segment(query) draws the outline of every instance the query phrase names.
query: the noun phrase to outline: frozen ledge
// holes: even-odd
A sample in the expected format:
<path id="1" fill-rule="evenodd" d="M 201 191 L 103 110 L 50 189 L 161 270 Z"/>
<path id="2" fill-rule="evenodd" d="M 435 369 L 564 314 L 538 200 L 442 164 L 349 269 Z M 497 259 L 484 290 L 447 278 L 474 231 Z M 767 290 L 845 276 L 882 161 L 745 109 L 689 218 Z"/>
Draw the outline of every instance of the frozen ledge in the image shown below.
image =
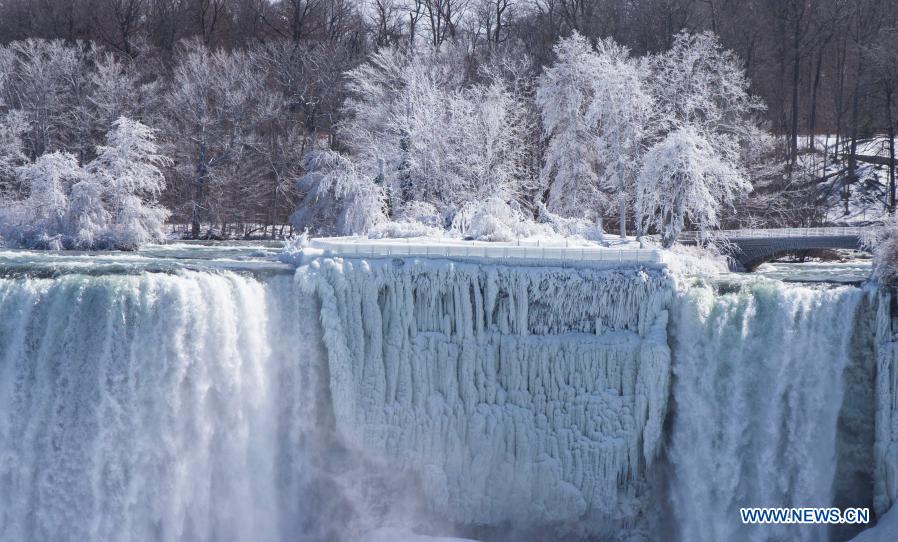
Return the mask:
<path id="1" fill-rule="evenodd" d="M 359 257 L 400 257 L 407 256 L 433 258 L 564 262 L 594 264 L 604 266 L 634 265 L 661 266 L 665 264 L 663 253 L 660 249 L 627 247 L 621 248 L 569 243 L 564 241 L 526 240 L 511 242 L 466 241 L 449 239 L 373 239 L 354 237 L 333 237 L 311 239 L 308 247 L 322 256 Z M 308 255 L 313 251 L 305 250 Z"/>

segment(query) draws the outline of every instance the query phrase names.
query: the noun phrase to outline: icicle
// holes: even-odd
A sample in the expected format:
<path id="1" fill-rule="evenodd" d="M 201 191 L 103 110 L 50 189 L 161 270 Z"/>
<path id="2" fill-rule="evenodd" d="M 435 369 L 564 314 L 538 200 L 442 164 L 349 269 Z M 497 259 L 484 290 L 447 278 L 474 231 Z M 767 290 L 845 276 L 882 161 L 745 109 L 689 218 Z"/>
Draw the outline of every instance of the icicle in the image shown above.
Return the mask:
<path id="1" fill-rule="evenodd" d="M 353 444 L 420 474 L 430 506 L 446 517 L 463 523 L 496 524 L 506 521 L 542 523 L 568 522 L 584 532 L 601 534 L 637 521 L 647 469 L 658 454 L 668 399 L 670 352 L 666 345 L 667 306 L 671 298 L 672 280 L 662 272 L 521 267 L 409 259 L 320 260 L 298 272 L 320 295 L 326 347 L 334 356 L 330 369 L 338 427 Z M 363 325 L 366 333 L 359 339 L 351 330 Z M 386 378 L 385 391 L 376 383 Z"/>

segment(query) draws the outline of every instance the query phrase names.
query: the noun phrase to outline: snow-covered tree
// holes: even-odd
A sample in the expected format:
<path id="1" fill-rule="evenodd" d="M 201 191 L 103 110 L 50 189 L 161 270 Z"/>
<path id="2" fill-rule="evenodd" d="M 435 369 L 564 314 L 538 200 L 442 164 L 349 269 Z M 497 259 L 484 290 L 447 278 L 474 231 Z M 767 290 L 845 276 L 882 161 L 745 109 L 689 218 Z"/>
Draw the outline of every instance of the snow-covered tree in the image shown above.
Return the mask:
<path id="1" fill-rule="evenodd" d="M 199 236 L 201 222 L 218 220 L 222 214 L 220 207 L 229 191 L 237 192 L 239 185 L 247 175 L 241 167 L 245 162 L 243 154 L 255 144 L 255 128 L 273 117 L 272 95 L 265 87 L 256 58 L 248 52 L 213 50 L 196 41 L 189 41 L 182 45 L 174 71 L 172 88 L 165 98 L 165 112 L 172 135 L 176 136 L 173 149 L 179 177 L 183 179 L 189 208 L 185 213 L 190 216 L 192 235 Z"/>
<path id="2" fill-rule="evenodd" d="M 27 197 L 22 198 L 6 197 L 2 207 L 2 235 L 8 243 L 19 246 L 56 249 L 69 248 L 88 249 L 101 248 L 134 249 L 145 243 L 164 239 L 162 226 L 169 212 L 155 202 L 165 184 L 160 167 L 168 162 L 159 152 L 153 130 L 138 122 L 122 117 L 115 122 L 107 135 L 107 144 L 96 149 L 97 157 L 84 169 L 73 154 L 58 152 L 44 154 L 34 161 L 16 168 L 17 177 Z"/>
<path id="3" fill-rule="evenodd" d="M 599 184 L 617 202 L 620 237 L 626 237 L 627 206 L 634 199 L 637 181 L 646 139 L 651 135 L 654 104 L 653 96 L 647 86 L 647 71 L 644 63 L 631 57 L 628 49 L 608 38 L 598 41 L 594 63 L 596 75 L 592 82 L 593 94 L 586 115 L 587 126 L 596 126 L 598 131 L 595 141 L 597 159 L 600 165 Z"/>
<path id="4" fill-rule="evenodd" d="M 22 138 L 27 129 L 27 123 L 24 115 L 19 111 L 13 110 L 0 117 L 0 184 L 14 174 L 15 167 L 25 161 L 25 157 Z"/>
<path id="5" fill-rule="evenodd" d="M 160 85 L 157 81 L 146 82 L 142 81 L 135 60 L 108 52 L 97 51 L 93 70 L 90 74 L 91 90 L 90 101 L 94 110 L 92 114 L 95 121 L 104 131 L 120 117 L 138 118 L 143 110 L 157 103 L 160 99 Z"/>
<path id="6" fill-rule="evenodd" d="M 715 34 L 708 32 L 697 34 L 682 32 L 675 36 L 671 49 L 652 58 L 652 70 L 653 92 L 659 109 L 668 123 L 677 125 L 690 124 L 711 137 L 711 143 L 716 145 L 715 136 L 722 134 L 732 135 L 740 138 L 754 136 L 757 131 L 756 114 L 764 109 L 763 103 L 748 92 L 750 84 L 740 60 L 733 52 L 724 48 Z"/>
<path id="7" fill-rule="evenodd" d="M 646 153 L 644 164 L 639 180 L 639 186 L 645 206 L 653 211 L 650 218 L 661 233 L 663 245 L 667 248 L 674 243 L 683 229 L 686 219 L 695 224 L 704 232 L 718 225 L 722 205 L 731 202 L 742 193 L 752 189 L 740 167 L 724 156 L 694 127 L 687 125 L 671 132 Z"/>
<path id="8" fill-rule="evenodd" d="M 751 190 L 746 167 L 746 151 L 766 143 L 766 133 L 758 127 L 756 115 L 764 106 L 748 92 L 749 84 L 738 58 L 731 52 L 723 48 L 714 34 L 708 33 L 694 35 L 683 32 L 677 35 L 670 50 L 652 58 L 652 92 L 658 109 L 657 126 L 663 136 L 645 156 L 639 183 L 639 214 L 659 228 L 667 246 L 673 242 L 687 219 L 703 231 L 718 225 L 723 205 Z"/>
<path id="9" fill-rule="evenodd" d="M 394 212 L 410 202 L 428 203 L 448 217 L 468 202 L 494 196 L 511 200 L 521 192 L 525 151 L 524 116 L 519 97 L 497 76 L 485 74 L 483 83 L 467 84 L 458 65 L 458 51 L 448 48 L 442 51 L 427 51 L 414 55 L 392 49 L 384 49 L 372 56 L 371 61 L 347 73 L 349 96 L 344 105 L 346 119 L 338 128 L 339 141 L 346 152 L 341 157 L 315 152 L 308 162 L 312 173 L 300 182 L 304 190 L 320 182 L 331 188 L 342 185 L 365 188 L 346 192 L 352 197 L 345 204 L 355 206 L 365 201 L 374 206 L 364 215 L 373 217 L 385 213 L 391 218 L 397 218 Z M 313 189 L 314 197 L 306 197 L 294 217 L 307 217 L 314 212 L 309 207 L 332 202 Z M 372 224 L 366 219 L 359 222 L 342 220 L 344 231 L 351 225 Z M 327 180 L 340 178 L 347 181 L 339 184 Z"/>
<path id="10" fill-rule="evenodd" d="M 536 98 L 542 117 L 544 132 L 548 140 L 542 176 L 549 187 L 547 205 L 550 211 L 566 216 L 582 216 L 587 207 L 599 212 L 608 204 L 608 198 L 599 190 L 597 170 L 598 162 L 595 124 L 586 117 L 593 100 L 594 84 L 599 76 L 596 55 L 585 38 L 575 32 L 572 36 L 559 40 L 554 49 L 556 59 L 553 65 L 547 68 L 538 82 Z"/>
<path id="11" fill-rule="evenodd" d="M 517 197 L 524 184 L 523 166 L 525 153 L 524 112 L 520 100 L 515 96 L 499 81 L 486 85 L 477 85 L 456 93 L 449 102 L 454 133 L 450 134 L 450 140 L 457 144 L 447 150 L 447 160 L 452 171 L 458 172 L 459 177 L 455 184 L 458 198 L 449 198 L 456 206 L 472 200 L 482 200 L 488 197 L 499 197 L 507 201 Z"/>
<path id="12" fill-rule="evenodd" d="M 155 203 L 165 185 L 164 176 L 160 168 L 169 163 L 169 159 L 160 154 L 154 130 L 139 122 L 121 116 L 112 126 L 106 137 L 107 144 L 97 148 L 97 156 L 87 167 L 88 172 L 102 186 L 109 215 L 109 235 L 115 245 L 121 248 L 133 248 L 145 243 L 164 240 L 163 224 L 168 215 L 168 211 Z"/>
<path id="13" fill-rule="evenodd" d="M 65 232 L 68 248 L 86 249 L 99 248 L 107 245 L 110 240 L 107 237 L 109 214 L 105 208 L 103 200 L 103 186 L 95 179 L 85 175 L 83 179 L 72 185 L 66 217 L 66 228 Z"/>
<path id="14" fill-rule="evenodd" d="M 27 118 L 29 130 L 27 139 L 29 156 L 38 156 L 46 152 L 68 147 L 71 142 L 71 152 L 80 155 L 80 145 L 90 145 L 90 138 L 78 138 L 79 132 L 84 135 L 80 127 L 82 111 L 81 106 L 86 100 L 85 86 L 89 71 L 85 65 L 83 55 L 79 49 L 67 46 L 62 40 L 42 40 L 31 39 L 10 44 L 7 55 L 12 59 L 13 76 L 8 83 L 12 87 L 7 90 L 16 101 L 8 104 L 20 110 Z"/>
<path id="15" fill-rule="evenodd" d="M 69 153 L 55 152 L 42 155 L 35 161 L 16 168 L 17 178 L 29 195 L 23 200 L 5 201 L 2 210 L 2 233 L 4 240 L 13 245 L 34 248 L 46 248 L 57 249 L 64 248 L 66 244 L 64 236 L 68 229 L 67 219 L 70 187 L 84 178 L 84 173 L 75 156 Z"/>
<path id="16" fill-rule="evenodd" d="M 386 219 L 383 211 L 387 202 L 382 186 L 376 183 L 374 178 L 360 171 L 352 159 L 333 151 L 327 150 L 309 153 L 306 158 L 305 168 L 307 173 L 300 182 L 307 192 L 307 199 L 319 199 L 327 201 L 332 197 L 340 201 L 340 218 L 337 228 L 339 232 L 346 234 L 362 234 Z M 314 206 L 314 202 L 308 201 L 297 212 L 308 212 L 308 208 Z"/>

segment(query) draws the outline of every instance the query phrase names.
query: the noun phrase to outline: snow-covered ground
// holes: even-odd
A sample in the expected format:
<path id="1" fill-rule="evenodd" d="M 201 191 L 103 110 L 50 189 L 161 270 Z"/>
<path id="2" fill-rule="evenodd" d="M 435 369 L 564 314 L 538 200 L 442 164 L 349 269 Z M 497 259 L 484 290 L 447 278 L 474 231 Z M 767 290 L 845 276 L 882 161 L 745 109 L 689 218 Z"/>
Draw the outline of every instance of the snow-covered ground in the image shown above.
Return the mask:
<path id="1" fill-rule="evenodd" d="M 546 238 L 528 238 L 510 242 L 469 241 L 447 238 L 370 239 L 362 237 L 313 238 L 305 250 L 307 255 L 387 257 L 394 256 L 443 257 L 457 259 L 476 259 L 579 263 L 608 267 L 615 267 L 623 264 L 630 265 L 661 266 L 665 261 L 665 251 L 655 248 L 641 248 L 635 239 L 624 239 L 602 244 L 581 239 L 565 240 Z"/>
<path id="2" fill-rule="evenodd" d="M 402 528 L 382 528 L 368 533 L 361 537 L 358 542 L 477 542 L 470 539 L 448 537 L 430 536 L 417 534 L 408 529 Z"/>
<path id="3" fill-rule="evenodd" d="M 889 216 L 886 207 L 888 196 L 888 166 L 857 161 L 857 181 L 850 183 L 847 213 L 844 196 L 844 182 L 848 164 L 848 152 L 847 141 L 841 139 L 837 150 L 835 136 L 822 135 L 815 137 L 815 152 L 808 152 L 806 137 L 799 139 L 805 152 L 799 154 L 798 160 L 801 168 L 808 170 L 816 177 L 825 178 L 819 185 L 818 198 L 825 208 L 825 222 L 829 224 L 867 224 L 884 220 Z M 875 157 L 884 159 L 888 157 L 888 138 L 880 136 L 857 141 L 857 155 Z"/>
<path id="4" fill-rule="evenodd" d="M 898 538 L 898 507 L 893 506 L 883 517 L 881 517 L 874 527 L 861 532 L 860 534 L 853 538 L 850 542 L 895 542 Z"/>

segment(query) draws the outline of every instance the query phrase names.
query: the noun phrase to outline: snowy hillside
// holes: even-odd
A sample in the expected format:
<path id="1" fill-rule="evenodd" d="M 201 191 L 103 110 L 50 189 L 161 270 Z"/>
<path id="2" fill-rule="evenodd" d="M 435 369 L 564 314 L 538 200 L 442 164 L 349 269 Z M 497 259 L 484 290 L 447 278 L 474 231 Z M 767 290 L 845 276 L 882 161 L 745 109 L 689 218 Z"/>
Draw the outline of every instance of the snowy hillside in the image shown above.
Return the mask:
<path id="1" fill-rule="evenodd" d="M 811 152 L 806 146 L 799 158 L 799 168 L 808 171 L 811 176 L 820 180 L 817 191 L 818 200 L 824 215 L 820 218 L 825 224 L 847 225 L 854 224 L 863 225 L 882 221 L 888 218 L 889 176 L 887 162 L 889 156 L 888 139 L 883 136 L 859 140 L 856 151 L 859 157 L 857 164 L 856 180 L 848 182 L 848 167 L 849 141 L 842 139 L 836 146 L 836 136 L 816 136 L 815 147 Z"/>

